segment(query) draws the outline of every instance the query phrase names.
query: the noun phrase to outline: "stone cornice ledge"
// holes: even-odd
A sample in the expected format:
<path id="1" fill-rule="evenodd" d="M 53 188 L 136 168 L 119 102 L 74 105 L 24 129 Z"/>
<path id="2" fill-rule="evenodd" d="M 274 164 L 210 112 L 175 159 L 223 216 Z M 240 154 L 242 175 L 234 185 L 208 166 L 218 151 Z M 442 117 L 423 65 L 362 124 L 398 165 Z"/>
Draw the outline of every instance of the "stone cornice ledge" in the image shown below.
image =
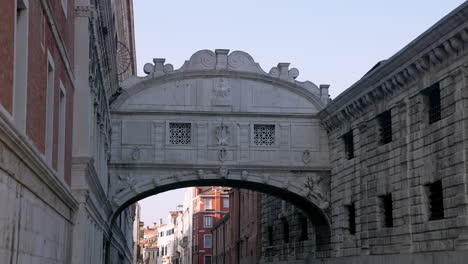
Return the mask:
<path id="1" fill-rule="evenodd" d="M 417 79 L 418 75 L 429 72 L 434 68 L 450 59 L 452 60 L 464 55 L 468 49 L 468 2 L 465 2 L 434 25 L 405 47 L 375 69 L 365 75 L 357 82 L 342 93 L 322 110 L 319 115 L 325 128 L 330 132 L 340 127 L 344 123 L 357 118 L 371 105 L 384 98 L 393 94 L 406 87 Z"/>
<path id="2" fill-rule="evenodd" d="M 0 139 L 11 149 L 13 153 L 19 157 L 22 162 L 33 171 L 38 178 L 56 194 L 65 205 L 73 211 L 78 209 L 78 201 L 73 196 L 65 184 L 59 180 L 56 174 L 46 163 L 43 157 L 39 153 L 31 144 L 27 138 L 19 132 L 17 130 L 12 122 L 10 117 L 7 116 L 0 110 Z"/>

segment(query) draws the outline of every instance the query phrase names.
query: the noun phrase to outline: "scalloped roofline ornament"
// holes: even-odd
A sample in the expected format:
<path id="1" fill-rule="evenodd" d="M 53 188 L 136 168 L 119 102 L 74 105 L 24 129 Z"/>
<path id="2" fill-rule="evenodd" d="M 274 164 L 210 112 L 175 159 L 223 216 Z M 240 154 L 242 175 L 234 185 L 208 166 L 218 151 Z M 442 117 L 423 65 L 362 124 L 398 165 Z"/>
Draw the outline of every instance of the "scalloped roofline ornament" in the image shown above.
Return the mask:
<path id="1" fill-rule="evenodd" d="M 268 73 L 263 70 L 260 66 L 248 53 L 241 51 L 234 51 L 229 54 L 229 49 L 216 49 L 214 52 L 210 50 L 201 50 L 194 53 L 179 69 L 175 70 L 172 64 L 166 63 L 165 58 L 157 58 L 153 59 L 153 63 L 146 63 L 143 68 L 144 72 L 148 75 L 143 77 L 133 76 L 123 81 L 120 85 L 122 89 L 126 90 L 140 82 L 152 79 L 158 79 L 172 75 L 186 73 L 221 72 L 223 73 L 234 72 L 253 74 L 269 78 L 273 78 L 293 84 L 305 89 L 315 95 L 320 100 L 322 105 L 326 105 L 330 101 L 328 91 L 330 85 L 321 85 L 319 87 L 310 81 L 301 82 L 296 80 L 299 75 L 299 70 L 295 68 L 289 68 L 290 63 L 278 63 L 277 67 L 272 67 Z"/>

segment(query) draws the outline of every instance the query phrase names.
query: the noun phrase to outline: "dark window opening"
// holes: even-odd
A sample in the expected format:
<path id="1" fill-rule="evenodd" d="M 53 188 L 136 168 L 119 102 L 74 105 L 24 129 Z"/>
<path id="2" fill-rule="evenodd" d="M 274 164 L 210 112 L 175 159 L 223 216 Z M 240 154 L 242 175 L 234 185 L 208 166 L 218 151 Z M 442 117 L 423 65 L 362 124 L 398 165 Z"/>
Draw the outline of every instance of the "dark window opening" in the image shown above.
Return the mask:
<path id="1" fill-rule="evenodd" d="M 355 206 L 353 202 L 352 204 L 351 204 L 347 206 L 348 212 L 348 218 L 349 230 L 350 234 L 355 234 L 356 232 L 356 217 Z"/>
<path id="2" fill-rule="evenodd" d="M 300 219 L 301 223 L 301 233 L 300 240 L 303 241 L 308 240 L 308 221 L 306 217 L 302 216 Z"/>
<path id="3" fill-rule="evenodd" d="M 393 227 L 393 209 L 392 196 L 391 194 L 387 194 L 380 197 L 381 198 L 383 213 L 384 226 L 387 227 Z"/>
<path id="4" fill-rule="evenodd" d="M 391 113 L 390 111 L 386 111 L 377 116 L 377 117 L 379 125 L 380 138 L 380 142 L 382 145 L 385 144 L 390 143 L 392 140 L 392 126 Z"/>
<path id="5" fill-rule="evenodd" d="M 272 226 L 268 226 L 268 242 L 269 246 L 273 246 L 273 228 Z"/>
<path id="6" fill-rule="evenodd" d="M 442 183 L 441 181 L 437 181 L 433 183 L 428 185 L 427 185 L 429 200 L 429 205 L 430 215 L 429 220 L 436 220 L 443 219 L 444 217 L 443 193 Z"/>
<path id="7" fill-rule="evenodd" d="M 423 94 L 427 97 L 428 113 L 428 118 L 429 124 L 431 124 L 440 120 L 441 120 L 441 105 L 440 90 L 439 83 L 436 83 L 430 87 L 425 90 L 424 90 Z"/>
<path id="8" fill-rule="evenodd" d="M 289 243 L 289 223 L 284 218 L 283 223 L 283 239 L 285 243 Z"/>
<path id="9" fill-rule="evenodd" d="M 347 133 L 343 135 L 343 139 L 345 147 L 345 152 L 348 160 L 353 159 L 354 157 L 354 147 L 353 134 L 352 130 Z"/>

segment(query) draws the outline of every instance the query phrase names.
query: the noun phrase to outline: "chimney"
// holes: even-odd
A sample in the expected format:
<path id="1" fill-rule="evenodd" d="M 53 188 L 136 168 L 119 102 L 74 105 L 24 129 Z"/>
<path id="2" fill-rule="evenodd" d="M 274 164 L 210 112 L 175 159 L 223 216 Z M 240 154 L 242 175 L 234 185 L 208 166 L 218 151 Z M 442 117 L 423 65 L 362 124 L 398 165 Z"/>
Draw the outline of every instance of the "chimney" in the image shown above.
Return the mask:
<path id="1" fill-rule="evenodd" d="M 161 217 L 160 219 L 160 225 L 164 224 L 163 223 L 163 219 Z"/>
<path id="2" fill-rule="evenodd" d="M 157 225 L 157 223 L 155 222 L 153 224 L 155 228 Z"/>

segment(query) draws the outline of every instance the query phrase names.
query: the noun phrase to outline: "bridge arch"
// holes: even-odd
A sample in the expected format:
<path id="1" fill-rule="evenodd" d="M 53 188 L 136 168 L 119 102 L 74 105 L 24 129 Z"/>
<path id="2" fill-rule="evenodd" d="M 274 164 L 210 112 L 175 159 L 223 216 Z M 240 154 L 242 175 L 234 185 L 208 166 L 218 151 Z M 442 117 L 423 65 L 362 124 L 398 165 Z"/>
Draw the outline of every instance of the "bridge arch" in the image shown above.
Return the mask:
<path id="1" fill-rule="evenodd" d="M 180 69 L 176 70 L 163 59 L 156 59 L 144 67 L 147 77 L 130 77 L 122 83 L 118 94 L 112 98 L 112 126 L 111 153 L 109 165 L 110 183 L 109 190 L 114 212 L 109 220 L 113 221 L 116 215 L 127 206 L 143 198 L 168 190 L 192 186 L 227 186 L 250 189 L 270 194 L 288 201 L 305 211 L 316 228 L 318 250 L 328 249 L 330 242 L 329 200 L 330 180 L 327 136 L 316 114 L 328 103 L 328 86 L 318 87 L 310 81 L 300 82 L 296 80 L 300 72 L 296 68 L 289 69 L 289 63 L 280 63 L 267 73 L 246 52 L 223 50 L 202 50 L 191 56 Z"/>

